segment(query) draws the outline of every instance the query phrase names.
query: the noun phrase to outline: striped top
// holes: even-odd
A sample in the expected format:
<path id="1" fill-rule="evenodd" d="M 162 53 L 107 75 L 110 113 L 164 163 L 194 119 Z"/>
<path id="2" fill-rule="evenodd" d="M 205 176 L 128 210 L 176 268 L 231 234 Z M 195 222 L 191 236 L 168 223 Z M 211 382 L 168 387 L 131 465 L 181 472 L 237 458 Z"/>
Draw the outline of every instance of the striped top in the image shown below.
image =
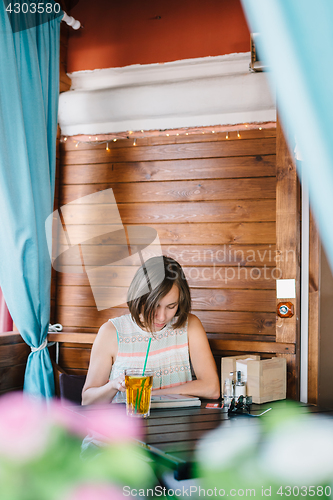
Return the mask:
<path id="1" fill-rule="evenodd" d="M 121 375 L 126 368 L 143 368 L 149 339 L 152 336 L 151 344 L 146 369 L 154 370 L 153 389 L 167 388 L 179 385 L 192 380 L 189 356 L 187 328 L 187 320 L 184 327 L 173 330 L 172 326 L 178 319 L 174 317 L 163 329 L 154 333 L 154 337 L 150 333 L 143 330 L 135 323 L 130 314 L 127 314 L 116 318 L 110 319 L 117 331 L 118 343 L 118 352 L 116 360 L 112 367 L 110 375 L 110 380 L 115 378 Z"/>

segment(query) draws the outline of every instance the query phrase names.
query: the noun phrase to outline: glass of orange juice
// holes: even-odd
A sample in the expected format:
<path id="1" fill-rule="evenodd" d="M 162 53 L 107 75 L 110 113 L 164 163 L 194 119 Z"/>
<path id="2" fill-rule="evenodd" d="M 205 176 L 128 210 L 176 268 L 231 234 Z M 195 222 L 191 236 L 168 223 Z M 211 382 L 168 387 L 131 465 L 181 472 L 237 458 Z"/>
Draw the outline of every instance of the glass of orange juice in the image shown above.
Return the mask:
<path id="1" fill-rule="evenodd" d="M 126 403 L 126 411 L 129 416 L 148 418 L 150 411 L 151 392 L 153 383 L 153 370 L 145 370 L 145 374 L 142 376 L 142 369 L 131 368 L 125 370 Z"/>

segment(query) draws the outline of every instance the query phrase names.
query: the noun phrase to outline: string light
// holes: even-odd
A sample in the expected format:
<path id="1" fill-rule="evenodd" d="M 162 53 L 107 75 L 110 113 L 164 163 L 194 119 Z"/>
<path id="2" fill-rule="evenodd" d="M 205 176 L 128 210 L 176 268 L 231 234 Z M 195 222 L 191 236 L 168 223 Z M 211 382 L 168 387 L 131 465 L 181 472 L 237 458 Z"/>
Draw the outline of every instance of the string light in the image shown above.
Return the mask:
<path id="1" fill-rule="evenodd" d="M 78 148 L 80 143 L 87 144 L 93 144 L 97 145 L 105 144 L 105 150 L 108 152 L 112 151 L 109 146 L 111 141 L 116 142 L 121 139 L 130 139 L 130 135 L 137 133 L 131 130 L 126 132 L 120 133 L 113 137 L 107 134 L 100 138 L 97 136 L 86 136 L 90 140 L 76 140 L 73 138 L 66 136 L 61 136 L 60 141 L 64 143 L 69 141 L 73 144 L 75 148 Z M 160 130 L 160 136 L 164 133 L 167 138 L 174 135 L 178 137 L 181 136 L 202 133 L 202 134 L 211 133 L 213 134 L 218 133 L 223 133 L 224 131 L 222 126 L 221 129 L 215 130 L 209 130 L 187 129 L 187 131 L 180 129 L 180 132 L 176 132 L 177 129 L 167 133 L 165 131 Z M 242 139 L 241 132 L 248 128 L 253 129 L 253 124 L 243 123 L 240 129 L 236 130 L 234 126 L 232 129 L 232 137 L 235 131 L 237 139 Z M 143 134 L 143 137 L 155 135 L 142 129 L 139 131 Z M 138 137 L 133 137 L 132 145 L 136 147 Z M 226 131 L 225 139 L 230 139 L 230 131 Z M 262 131 L 264 127 L 257 125 L 257 130 Z"/>

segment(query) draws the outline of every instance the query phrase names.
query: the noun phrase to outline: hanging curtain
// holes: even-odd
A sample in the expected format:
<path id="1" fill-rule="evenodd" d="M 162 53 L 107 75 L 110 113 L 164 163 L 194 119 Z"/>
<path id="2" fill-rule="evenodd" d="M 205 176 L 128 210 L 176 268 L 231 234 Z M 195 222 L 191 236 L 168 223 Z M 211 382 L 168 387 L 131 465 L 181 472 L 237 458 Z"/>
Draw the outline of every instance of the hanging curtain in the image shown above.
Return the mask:
<path id="1" fill-rule="evenodd" d="M 59 75 L 59 44 L 61 16 L 42 24 L 23 30 L 15 32 L 9 21 L 4 2 L 0 0 L 0 243 L 0 284 L 10 313 L 22 337 L 31 348 L 26 367 L 24 390 L 34 395 L 50 397 L 54 394 L 54 383 L 52 366 L 46 343 L 50 311 L 50 293 L 51 267 L 45 231 L 45 220 L 53 209 L 55 173 L 55 160 Z"/>
<path id="2" fill-rule="evenodd" d="M 0 289 L 0 332 L 7 332 L 12 331 L 13 326 L 13 322 L 7 307 L 1 288 Z"/>
<path id="3" fill-rule="evenodd" d="M 256 0 L 242 0 L 243 5 L 251 31 L 259 33 L 258 46 L 260 56 L 269 67 L 267 75 L 276 91 L 279 114 L 292 151 L 295 145 L 295 139 L 302 158 L 302 170 L 299 174 L 309 187 L 310 202 L 318 224 L 322 240 L 333 271 L 333 232 L 332 228 L 333 212 L 333 94 L 332 90 L 333 74 L 332 56 L 333 52 L 333 0 Z"/>

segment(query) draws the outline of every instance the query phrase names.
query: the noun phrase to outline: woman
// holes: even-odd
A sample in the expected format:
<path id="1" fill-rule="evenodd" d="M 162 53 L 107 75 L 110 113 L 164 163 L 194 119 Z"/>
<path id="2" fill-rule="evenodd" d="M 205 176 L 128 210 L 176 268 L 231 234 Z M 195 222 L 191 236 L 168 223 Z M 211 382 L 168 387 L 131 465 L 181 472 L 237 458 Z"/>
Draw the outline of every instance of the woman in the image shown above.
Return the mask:
<path id="1" fill-rule="evenodd" d="M 110 320 L 101 326 L 92 348 L 89 368 L 82 394 L 82 405 L 111 402 L 118 391 L 125 392 L 124 369 L 134 367 L 143 369 L 149 338 L 152 338 L 146 369 L 154 369 L 153 394 L 181 394 L 216 399 L 220 396 L 219 382 L 216 367 L 203 326 L 198 318 L 190 313 L 191 301 L 189 288 L 181 266 L 173 259 L 166 257 L 153 257 L 139 268 L 129 288 L 127 299 L 130 313 Z M 192 379 L 190 361 L 197 379 Z"/>

